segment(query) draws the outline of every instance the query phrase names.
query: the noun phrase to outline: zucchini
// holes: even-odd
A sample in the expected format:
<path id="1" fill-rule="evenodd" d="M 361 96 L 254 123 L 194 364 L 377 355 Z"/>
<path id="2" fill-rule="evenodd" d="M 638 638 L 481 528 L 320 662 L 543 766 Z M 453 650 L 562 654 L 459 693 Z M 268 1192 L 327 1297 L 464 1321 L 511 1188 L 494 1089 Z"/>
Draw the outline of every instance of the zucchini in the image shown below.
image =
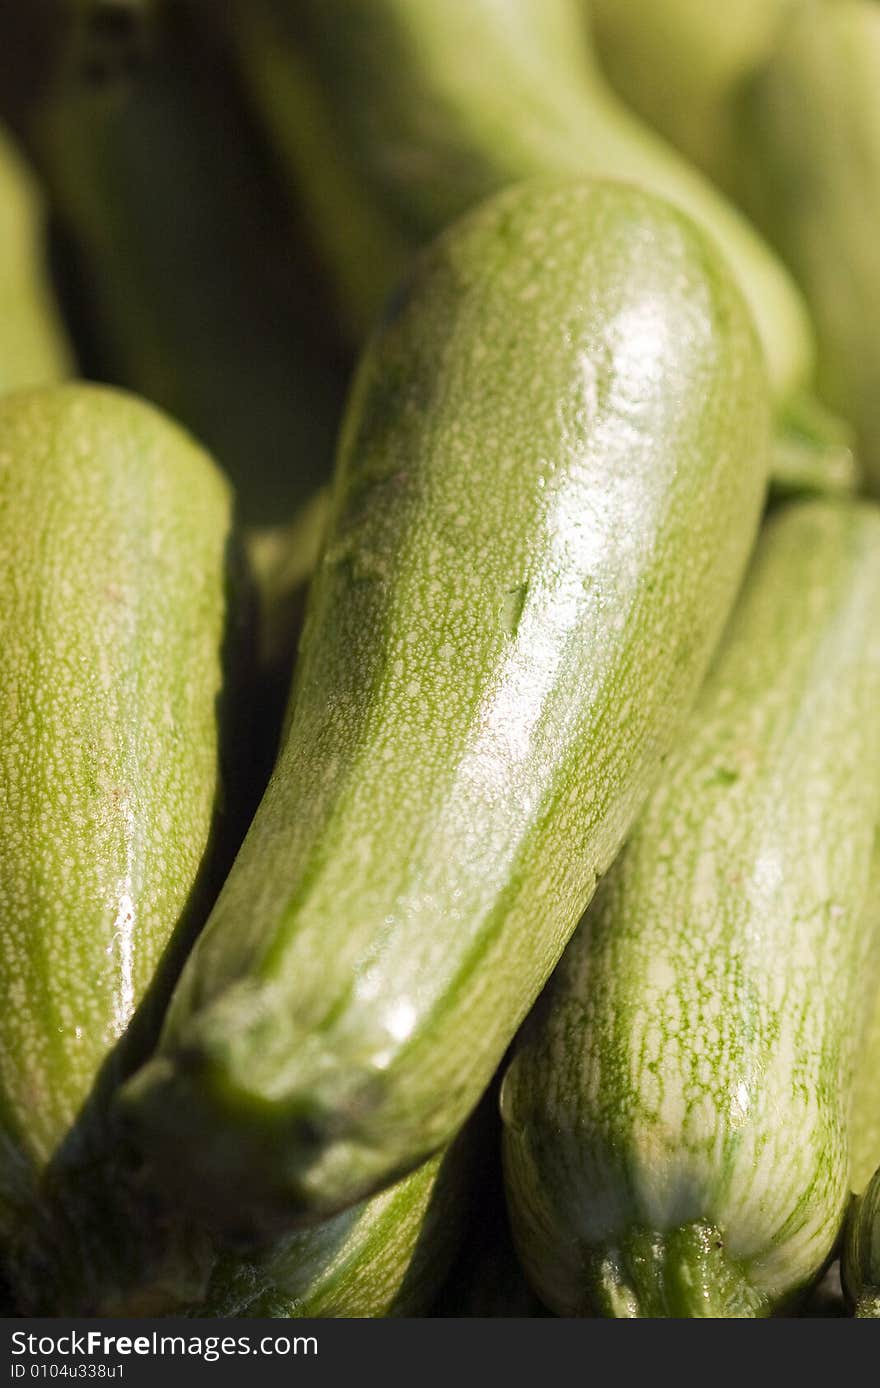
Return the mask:
<path id="1" fill-rule="evenodd" d="M 343 427 L 323 559 L 311 587 L 287 731 L 272 778 L 238 858 L 174 995 L 157 1057 L 122 1090 L 129 1123 L 163 1179 L 219 1226 L 233 1217 L 227 1191 L 237 1190 L 234 1218 L 262 1237 L 297 1221 L 326 1217 L 381 1188 L 445 1146 L 476 1103 L 628 829 L 697 689 L 742 575 L 766 488 L 770 414 L 764 365 L 744 301 L 713 244 L 677 210 L 627 185 L 553 180 L 509 188 L 463 219 L 425 251 L 361 360 Z"/>
<path id="2" fill-rule="evenodd" d="M 316 1227 L 295 1232 L 273 1245 L 261 1260 L 249 1263 L 231 1255 L 220 1260 L 209 1285 L 207 1298 L 198 1315 L 211 1317 L 362 1318 L 419 1316 L 425 1314 L 450 1268 L 460 1238 L 468 1203 L 466 1142 L 460 1140 L 387 1189 Z"/>
<path id="3" fill-rule="evenodd" d="M 315 244 L 323 247 L 342 311 L 354 335 L 359 338 L 404 270 L 414 249 L 480 199 L 514 181 L 544 174 L 619 178 L 636 182 L 681 207 L 716 238 L 741 283 L 758 325 L 777 399 L 786 400 L 806 385 L 812 368 L 812 334 L 804 307 L 787 273 L 745 220 L 700 175 L 617 102 L 587 47 L 579 0 L 371 0 L 300 0 L 295 7 L 273 0 L 240 0 L 235 9 L 241 58 L 254 98 L 291 173 L 296 197 L 312 220 Z"/>
<path id="4" fill-rule="evenodd" d="M 53 297 L 44 252 L 42 207 L 35 180 L 8 134 L 0 127 L 0 324 L 0 392 L 53 383 L 66 377 L 72 366 L 70 352 Z"/>
<path id="5" fill-rule="evenodd" d="M 743 0 L 721 7 L 694 0 L 591 0 L 597 46 L 617 89 L 742 204 L 799 281 L 815 325 L 818 348 L 818 387 L 824 400 L 855 424 L 858 445 L 875 490 L 880 484 L 880 377 L 875 346 L 880 325 L 880 279 L 875 246 L 880 204 L 880 12 L 874 0 L 835 0 L 831 3 L 800 3 L 796 0 Z"/>
<path id="6" fill-rule="evenodd" d="M 275 525 L 290 516 L 330 471 L 347 370 L 326 325 L 328 316 L 313 289 L 308 253 L 275 193 L 256 137 L 250 129 L 224 55 L 206 43 L 184 7 L 173 7 L 166 16 L 151 55 L 132 84 L 90 83 L 76 67 L 62 74 L 31 116 L 31 138 L 40 170 L 50 191 L 70 272 L 67 293 L 89 375 L 137 392 L 173 415 L 202 440 L 233 481 L 241 518 L 247 525 Z"/>
<path id="7" fill-rule="evenodd" d="M 880 1318 L 880 1169 L 878 1169 L 862 1193 L 853 1201 L 847 1220 L 842 1265 L 842 1281 L 846 1296 L 857 1318 Z"/>
<path id="8" fill-rule="evenodd" d="M 63 1168 L 94 1162 L 95 1114 L 144 1041 L 142 1000 L 149 1001 L 178 944 L 204 916 L 209 844 L 219 787 L 217 719 L 227 615 L 231 500 L 228 487 L 208 456 L 154 408 L 112 389 L 73 384 L 8 394 L 0 402 L 0 727 L 0 978 L 6 1002 L 0 1014 L 0 1234 L 16 1284 Z"/>
<path id="9" fill-rule="evenodd" d="M 642 117 L 732 196 L 738 195 L 735 110 L 739 89 L 770 54 L 787 12 L 801 0 L 738 0 L 724 7 L 698 0 L 581 0 L 603 71 L 616 92 Z"/>
<path id="10" fill-rule="evenodd" d="M 866 973 L 867 1018 L 858 1054 L 858 1061 L 853 1090 L 851 1126 L 852 1161 L 851 1166 L 851 1189 L 857 1193 L 863 1192 L 880 1161 L 880 1015 L 880 846 L 875 853 L 866 914 L 866 929 L 873 931 L 875 949 L 870 971 Z"/>
<path id="11" fill-rule="evenodd" d="M 796 5 L 770 58 L 741 96 L 738 113 L 743 202 L 791 268 L 804 290 L 816 327 L 819 351 L 817 382 L 823 398 L 853 421 L 865 467 L 875 491 L 880 487 L 880 369 L 876 344 L 880 333 L 880 267 L 876 250 L 876 229 L 880 215 L 880 7 L 872 0 L 836 0 L 832 3 Z"/>
<path id="12" fill-rule="evenodd" d="M 880 855 L 877 851 L 869 904 L 870 921 L 875 933 L 875 952 L 870 980 L 868 1017 L 861 1045 L 852 1106 L 852 1161 L 851 1188 L 856 1194 L 848 1215 L 842 1261 L 844 1289 L 857 1318 L 880 1318 L 880 1171 L 880 1084 L 878 1078 L 880 1063 L 880 976 L 878 972 L 880 937 Z"/>
<path id="13" fill-rule="evenodd" d="M 820 1273 L 835 1244 L 849 1195 L 848 1113 L 867 962 L 874 944 L 863 914 L 880 799 L 880 725 L 874 715 L 880 695 L 880 511 L 871 504 L 815 502 L 793 505 L 768 523 L 744 593 L 681 745 L 516 1047 L 502 1090 L 506 1182 L 519 1252 L 542 1299 L 562 1314 L 583 1314 L 589 1306 L 611 1316 L 755 1316 L 783 1307 Z"/>

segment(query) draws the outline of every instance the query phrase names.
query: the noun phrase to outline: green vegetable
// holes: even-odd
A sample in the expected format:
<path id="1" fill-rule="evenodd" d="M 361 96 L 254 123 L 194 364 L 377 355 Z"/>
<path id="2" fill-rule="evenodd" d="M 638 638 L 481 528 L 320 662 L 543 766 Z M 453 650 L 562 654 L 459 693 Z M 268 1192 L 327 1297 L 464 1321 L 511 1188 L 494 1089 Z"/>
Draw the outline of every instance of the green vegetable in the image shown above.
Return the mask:
<path id="1" fill-rule="evenodd" d="M 226 614 L 227 552 L 230 539 L 230 494 L 214 464 L 183 432 L 152 408 L 117 391 L 78 384 L 16 393 L 0 398 L 0 643 L 4 652 L 0 690 L 0 975 L 5 1002 L 0 1017 L 0 1234 L 13 1268 L 27 1260 L 44 1203 L 66 1165 L 89 1160 L 90 1114 L 133 1061 L 130 1023 L 179 943 L 206 908 L 201 898 L 218 787 L 218 704 Z"/>
<path id="2" fill-rule="evenodd" d="M 858 1052 L 858 1060 L 853 1090 L 851 1121 L 851 1189 L 857 1193 L 864 1191 L 880 1160 L 880 1038 L 880 847 L 875 856 L 865 916 L 865 928 L 873 932 L 875 947 L 870 970 L 866 972 L 863 986 L 867 1000 L 866 1022 Z"/>
<path id="3" fill-rule="evenodd" d="M 880 9 L 873 0 L 837 0 L 826 4 L 806 3 L 795 7 L 770 59 L 743 96 L 739 109 L 743 201 L 784 257 L 804 289 L 818 333 L 818 382 L 823 398 L 853 421 L 866 470 L 876 491 L 880 486 L 880 263 L 877 253 L 877 227 L 880 222 Z"/>
<path id="4" fill-rule="evenodd" d="M 848 424 L 808 397 L 802 397 L 789 410 L 778 431 L 774 445 L 771 478 L 774 496 L 790 498 L 812 494 L 825 495 L 849 495 L 857 491 L 863 479 L 861 463 L 856 453 L 853 431 Z"/>
<path id="5" fill-rule="evenodd" d="M 291 1234 L 260 1261 L 249 1264 L 231 1256 L 221 1261 L 216 1270 L 200 1315 L 297 1318 L 423 1316 L 448 1271 L 458 1245 L 468 1204 L 466 1151 L 461 1140 L 444 1154 L 433 1158 L 405 1178 L 364 1203 L 351 1207 L 326 1223 Z"/>
<path id="6" fill-rule="evenodd" d="M 345 380 L 320 302 L 309 285 L 314 278 L 307 254 L 272 187 L 221 52 L 212 50 L 181 8 L 169 11 L 161 39 L 133 85 L 90 83 L 78 69 L 59 78 L 31 118 L 32 141 L 53 200 L 72 270 L 71 309 L 79 324 L 81 340 L 90 344 L 89 375 L 135 390 L 172 414 L 202 439 L 234 482 L 241 518 L 249 525 L 275 524 L 290 516 L 329 472 Z"/>
<path id="7" fill-rule="evenodd" d="M 0 315 L 0 393 L 22 387 L 54 383 L 68 374 L 71 366 L 70 353 L 52 296 L 44 255 L 42 208 L 35 181 L 9 137 L 0 126 Z"/>
<path id="8" fill-rule="evenodd" d="M 784 401 L 805 386 L 812 364 L 811 329 L 795 286 L 749 225 L 711 186 L 616 101 L 587 48 L 579 0 L 371 0 L 300 0 L 295 7 L 273 0 L 247 0 L 236 7 L 240 51 L 256 102 L 264 111 L 337 287 L 342 310 L 356 336 L 361 335 L 408 263 L 413 250 L 474 203 L 513 181 L 538 175 L 607 176 L 636 182 L 681 207 L 717 239 L 735 272 L 755 315 L 777 397 Z"/>
<path id="9" fill-rule="evenodd" d="M 682 215 L 644 192 L 616 184 L 547 181 L 506 190 L 442 235 L 419 261 L 362 359 L 345 420 L 323 559 L 311 588 L 287 732 L 272 779 L 241 852 L 174 997 L 158 1056 L 123 1091 L 129 1117 L 163 1177 L 219 1225 L 230 1218 L 228 1189 L 237 1191 L 235 1218 L 266 1234 L 294 1220 L 329 1215 L 380 1188 L 445 1145 L 474 1105 L 622 841 L 698 686 L 745 567 L 766 485 L 769 414 L 764 368 L 746 307 L 715 247 Z"/>
<path id="10" fill-rule="evenodd" d="M 853 1202 L 848 1216 L 842 1269 L 845 1290 L 858 1318 L 880 1318 L 880 1173 L 876 1174 L 880 1157 L 880 973 L 880 852 L 876 852 L 868 905 L 869 926 L 875 931 L 875 948 L 872 970 L 867 974 L 868 1016 L 859 1052 L 852 1106 L 852 1157 L 851 1188 L 860 1197 Z"/>
<path id="11" fill-rule="evenodd" d="M 563 1314 L 582 1314 L 588 1306 L 612 1316 L 753 1316 L 783 1306 L 822 1271 L 838 1235 L 849 1192 L 848 1115 L 873 930 L 865 928 L 864 909 L 880 801 L 880 627 L 880 512 L 872 505 L 813 502 L 789 508 L 768 524 L 739 607 L 679 749 L 518 1043 L 502 1089 L 506 1178 L 518 1248 L 542 1300 Z"/>
<path id="12" fill-rule="evenodd" d="M 861 1195 L 854 1200 L 847 1219 L 842 1267 L 842 1278 L 844 1290 L 857 1318 L 880 1318 L 880 1171 L 878 1169 Z"/>
<path id="13" fill-rule="evenodd" d="M 880 370 L 876 345 L 880 328 L 880 273 L 875 247 L 880 208 L 880 10 L 874 0 L 740 0 L 733 5 L 711 6 L 699 0 L 592 0 L 597 46 L 616 87 L 683 150 L 700 162 L 745 208 L 792 271 L 807 299 L 818 341 L 818 388 L 823 398 L 855 425 L 858 446 L 875 491 L 880 484 Z"/>
<path id="14" fill-rule="evenodd" d="M 738 145 L 734 110 L 741 86 L 770 53 L 787 12 L 802 0 L 739 0 L 727 5 L 708 4 L 703 0 L 582 0 L 600 63 L 611 85 L 636 112 L 732 195 L 738 194 Z"/>

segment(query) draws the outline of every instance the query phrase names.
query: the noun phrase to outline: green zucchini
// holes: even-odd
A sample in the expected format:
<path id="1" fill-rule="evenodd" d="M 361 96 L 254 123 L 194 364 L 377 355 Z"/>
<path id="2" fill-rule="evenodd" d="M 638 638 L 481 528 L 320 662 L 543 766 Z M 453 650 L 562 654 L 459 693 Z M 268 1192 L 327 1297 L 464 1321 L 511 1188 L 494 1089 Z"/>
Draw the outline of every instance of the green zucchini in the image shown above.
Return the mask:
<path id="1" fill-rule="evenodd" d="M 793 506 L 770 520 L 721 651 L 675 756 L 517 1045 L 502 1090 L 506 1179 L 518 1249 L 541 1299 L 562 1314 L 582 1314 L 589 1306 L 612 1316 L 754 1316 L 782 1307 L 822 1271 L 839 1233 L 849 1192 L 847 1121 L 867 962 L 874 944 L 864 913 L 880 795 L 880 726 L 874 714 L 880 697 L 880 511 L 871 504 L 815 502 Z"/>
<path id="2" fill-rule="evenodd" d="M 481 198 L 514 181 L 540 175 L 611 177 L 634 181 L 681 207 L 716 238 L 739 279 L 758 324 L 777 398 L 786 400 L 806 385 L 812 368 L 811 328 L 797 290 L 780 264 L 747 223 L 703 178 L 622 106 L 605 83 L 587 47 L 579 0 L 371 0 L 302 0 L 294 7 L 277 0 L 240 0 L 235 9 L 241 54 L 255 100 L 264 112 L 337 287 L 342 312 L 359 338 L 406 267 L 413 250 Z"/>
<path id="3" fill-rule="evenodd" d="M 0 1236 L 16 1276 L 63 1166 L 93 1160 L 91 1116 L 133 1060 L 134 1017 L 184 933 L 203 917 L 208 850 L 218 794 L 218 704 L 227 620 L 231 497 L 226 483 L 207 455 L 157 410 L 108 388 L 74 384 L 8 394 L 0 400 L 0 729 L 0 981 L 5 1001 L 0 1017 Z"/>
<path id="4" fill-rule="evenodd" d="M 172 1002 L 158 1056 L 122 1092 L 130 1122 L 165 1180 L 219 1225 L 229 1218 L 230 1182 L 239 1196 L 235 1216 L 264 1234 L 296 1220 L 327 1216 L 381 1188 L 445 1145 L 473 1107 L 619 846 L 696 691 L 745 566 L 765 490 L 770 409 L 763 362 L 746 306 L 715 246 L 677 210 L 629 186 L 561 180 L 511 187 L 460 221 L 425 251 L 362 359 L 344 421 L 323 559 L 311 587 L 287 731 L 267 793 Z"/>
<path id="5" fill-rule="evenodd" d="M 288 1235 L 257 1263 L 229 1256 L 219 1262 L 198 1315 L 213 1317 L 361 1318 L 418 1316 L 425 1314 L 450 1267 L 460 1239 L 469 1202 L 466 1142 L 460 1141 L 372 1199 L 345 1210 L 327 1222 Z"/>
<path id="6" fill-rule="evenodd" d="M 880 1042 L 880 846 L 875 854 L 866 912 L 866 928 L 873 931 L 876 946 L 870 969 L 865 976 L 867 1007 L 866 1023 L 860 1044 L 853 1093 L 851 1123 L 851 1189 L 857 1193 L 863 1192 L 880 1161 Z"/>
<path id="7" fill-rule="evenodd" d="M 35 180 L 8 134 L 0 127 L 0 334 L 0 392 L 53 383 L 64 378 L 71 369 L 71 355 L 53 297 L 44 252 L 42 207 Z"/>
<path id="8" fill-rule="evenodd" d="M 808 3 L 795 6 L 770 58 L 743 93 L 737 110 L 743 202 L 791 268 L 804 290 L 816 327 L 819 351 L 817 381 L 823 398 L 853 421 L 865 467 L 875 491 L 880 487 L 880 369 L 877 346 L 880 329 L 880 263 L 876 251 L 880 204 L 880 9 L 873 0 L 836 0 L 825 4 Z"/>
<path id="9" fill-rule="evenodd" d="M 880 1318 L 880 1137 L 880 970 L 880 855 L 875 854 L 875 865 L 869 902 L 869 911 L 875 933 L 875 952 L 872 971 L 868 974 L 869 992 L 868 1017 L 859 1053 L 852 1109 L 852 1157 L 851 1188 L 857 1194 L 848 1214 L 842 1262 L 843 1282 L 848 1299 L 858 1318 Z"/>
<path id="10" fill-rule="evenodd" d="M 150 57 L 131 84 L 90 83 L 77 68 L 63 73 L 32 114 L 30 130 L 34 153 L 55 205 L 60 238 L 69 264 L 69 311 L 90 354 L 84 359 L 89 375 L 137 392 L 172 414 L 203 441 L 234 483 L 240 516 L 247 525 L 276 525 L 293 514 L 331 470 L 335 434 L 342 407 L 346 370 L 326 325 L 329 316 L 314 291 L 309 256 L 263 166 L 259 142 L 250 129 L 223 52 L 208 45 L 183 6 L 170 9 Z"/>
<path id="11" fill-rule="evenodd" d="M 581 0 L 599 60 L 610 83 L 625 102 L 732 196 L 738 193 L 737 172 L 738 148 L 734 112 L 739 90 L 770 53 L 786 15 L 799 0 L 738 0 L 724 6 L 699 0 Z"/>
<path id="12" fill-rule="evenodd" d="M 880 1169 L 878 1169 L 862 1193 L 853 1201 L 847 1220 L 842 1265 L 842 1281 L 846 1296 L 857 1318 L 880 1318 Z"/>
<path id="13" fill-rule="evenodd" d="M 702 0 L 590 0 L 597 47 L 617 90 L 743 205 L 801 284 L 815 325 L 818 347 L 818 386 L 823 398 L 855 424 L 859 447 L 875 489 L 880 485 L 880 376 L 875 345 L 880 327 L 880 278 L 875 247 L 880 198 L 880 12 L 874 0 L 740 0 L 735 4 L 708 7 Z"/>

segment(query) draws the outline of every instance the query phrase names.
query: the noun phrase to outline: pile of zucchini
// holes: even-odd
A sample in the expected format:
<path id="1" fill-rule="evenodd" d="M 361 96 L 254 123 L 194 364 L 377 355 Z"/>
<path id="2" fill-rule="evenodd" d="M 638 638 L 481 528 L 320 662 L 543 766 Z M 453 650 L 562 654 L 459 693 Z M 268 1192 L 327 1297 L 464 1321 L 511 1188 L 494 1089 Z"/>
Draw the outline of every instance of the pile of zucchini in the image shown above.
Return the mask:
<path id="1" fill-rule="evenodd" d="M 880 346 L 880 261 L 871 209 L 880 203 L 880 9 L 874 0 L 727 0 L 625 0 L 32 0 L 0 16 L 0 1287 L 11 1315 L 742 1317 L 838 1313 L 880 1318 L 880 608 Z"/>

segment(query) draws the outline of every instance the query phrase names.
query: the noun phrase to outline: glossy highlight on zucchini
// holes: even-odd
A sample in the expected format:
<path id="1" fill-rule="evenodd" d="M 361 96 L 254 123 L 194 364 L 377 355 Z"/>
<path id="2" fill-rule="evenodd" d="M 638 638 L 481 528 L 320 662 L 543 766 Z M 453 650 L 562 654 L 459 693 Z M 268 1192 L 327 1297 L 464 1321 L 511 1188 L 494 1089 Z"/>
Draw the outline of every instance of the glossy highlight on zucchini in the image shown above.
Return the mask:
<path id="1" fill-rule="evenodd" d="M 630 1317 L 750 1317 L 787 1307 L 820 1274 L 835 1245 L 849 1198 L 849 1113 L 868 962 L 875 947 L 875 927 L 866 916 L 873 844 L 880 811 L 880 727 L 874 714 L 880 698 L 880 511 L 873 504 L 816 502 L 788 507 L 768 523 L 726 637 L 676 754 L 517 1042 L 502 1088 L 506 1184 L 519 1253 L 541 1298 L 560 1313 Z"/>
<path id="2" fill-rule="evenodd" d="M 331 1214 L 365 1197 L 442 1149 L 474 1106 L 630 826 L 696 692 L 745 568 L 767 483 L 770 411 L 764 365 L 746 305 L 716 248 L 682 213 L 627 185 L 550 180 L 509 188 L 449 229 L 422 256 L 363 356 L 345 417 L 322 562 L 311 588 L 285 742 L 255 820 L 173 998 L 158 1054 L 121 1092 L 125 1115 L 157 1171 L 210 1219 L 265 1235 Z"/>

